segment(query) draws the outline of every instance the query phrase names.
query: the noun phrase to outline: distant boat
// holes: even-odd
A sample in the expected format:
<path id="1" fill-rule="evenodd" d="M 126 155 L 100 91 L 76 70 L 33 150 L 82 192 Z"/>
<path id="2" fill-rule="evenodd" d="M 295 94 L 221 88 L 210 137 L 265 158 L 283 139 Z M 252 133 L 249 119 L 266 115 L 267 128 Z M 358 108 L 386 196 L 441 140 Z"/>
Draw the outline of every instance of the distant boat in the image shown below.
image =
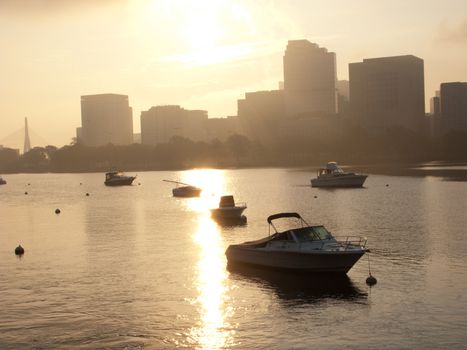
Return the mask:
<path id="1" fill-rule="evenodd" d="M 217 208 L 210 209 L 212 217 L 218 219 L 239 219 L 246 218 L 242 214 L 247 207 L 246 203 L 240 202 L 242 203 L 235 203 L 234 196 L 230 195 L 220 197 L 219 207 Z"/>
<path id="2" fill-rule="evenodd" d="M 0 185 L 4 185 L 7 184 L 6 180 L 4 180 L 0 175 Z"/>
<path id="3" fill-rule="evenodd" d="M 105 178 L 105 182 L 104 182 L 106 186 L 118 186 L 131 185 L 134 180 L 135 180 L 136 176 L 127 176 L 120 172 L 107 172 Z"/>
<path id="4" fill-rule="evenodd" d="M 177 181 L 169 180 L 163 180 L 163 181 L 177 184 L 177 187 L 173 188 L 172 191 L 174 197 L 183 197 L 187 198 L 192 197 L 199 197 L 202 191 L 202 189 L 188 184 Z M 183 186 L 178 186 L 181 185 Z"/>
<path id="5" fill-rule="evenodd" d="M 225 252 L 229 265 L 248 265 L 277 270 L 288 270 L 297 272 L 318 273 L 347 273 L 366 251 L 366 239 L 358 237 L 348 237 L 343 240 L 338 240 L 321 225 L 311 226 L 297 213 L 279 213 L 268 217 L 267 222 L 274 229 L 275 233 L 259 240 L 230 245 Z M 279 233 L 272 221 L 281 218 L 296 218 L 299 224 L 292 228 Z"/>
<path id="6" fill-rule="evenodd" d="M 317 178 L 311 180 L 311 186 L 314 187 L 362 187 L 368 175 L 361 174 L 357 174 L 352 172 L 345 172 L 338 166 L 336 162 L 328 162 L 325 168 L 318 169 Z"/>

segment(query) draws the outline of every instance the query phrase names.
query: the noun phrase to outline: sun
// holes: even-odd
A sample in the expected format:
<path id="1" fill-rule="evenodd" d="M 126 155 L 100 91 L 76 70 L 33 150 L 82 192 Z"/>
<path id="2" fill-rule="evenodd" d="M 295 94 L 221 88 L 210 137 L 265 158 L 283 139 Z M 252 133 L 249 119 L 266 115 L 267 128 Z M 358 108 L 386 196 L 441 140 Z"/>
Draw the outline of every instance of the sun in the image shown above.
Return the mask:
<path id="1" fill-rule="evenodd" d="M 221 40 L 226 35 L 226 28 L 224 28 L 222 21 L 222 8 L 220 2 L 212 1 L 192 1 L 189 11 L 192 14 L 186 19 L 182 29 L 182 36 L 188 45 L 193 50 L 210 50 L 219 45 Z"/>
<path id="2" fill-rule="evenodd" d="M 240 0 L 176 0 L 152 0 L 148 11 L 165 19 L 164 24 L 170 23 L 170 36 L 179 52 L 163 58 L 164 61 L 174 61 L 191 66 L 217 64 L 233 60 L 251 53 L 250 46 L 240 39 L 247 28 L 251 28 L 253 23 L 247 7 Z"/>

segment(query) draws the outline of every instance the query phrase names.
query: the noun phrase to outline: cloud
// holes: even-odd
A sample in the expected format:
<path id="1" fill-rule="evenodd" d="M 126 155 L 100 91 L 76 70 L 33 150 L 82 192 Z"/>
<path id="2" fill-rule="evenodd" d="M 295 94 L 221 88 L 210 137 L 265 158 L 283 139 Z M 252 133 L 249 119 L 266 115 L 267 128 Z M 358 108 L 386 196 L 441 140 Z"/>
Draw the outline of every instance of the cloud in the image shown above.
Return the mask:
<path id="1" fill-rule="evenodd" d="M 467 18 L 461 22 L 454 25 L 449 24 L 445 21 L 441 22 L 441 23 L 438 29 L 437 41 L 444 43 L 459 44 L 467 44 Z"/>

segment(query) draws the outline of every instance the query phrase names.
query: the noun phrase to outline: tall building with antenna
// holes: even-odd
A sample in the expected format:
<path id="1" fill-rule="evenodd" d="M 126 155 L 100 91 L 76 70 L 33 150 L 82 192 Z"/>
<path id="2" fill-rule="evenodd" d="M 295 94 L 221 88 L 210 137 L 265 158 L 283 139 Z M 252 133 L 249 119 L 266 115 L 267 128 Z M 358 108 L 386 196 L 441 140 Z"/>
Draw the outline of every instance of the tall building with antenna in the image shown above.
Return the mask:
<path id="1" fill-rule="evenodd" d="M 26 153 L 30 151 L 31 147 L 30 138 L 29 139 L 28 121 L 26 116 L 25 118 L 25 127 L 24 132 L 25 130 L 24 139 L 24 144 L 23 153 Z"/>

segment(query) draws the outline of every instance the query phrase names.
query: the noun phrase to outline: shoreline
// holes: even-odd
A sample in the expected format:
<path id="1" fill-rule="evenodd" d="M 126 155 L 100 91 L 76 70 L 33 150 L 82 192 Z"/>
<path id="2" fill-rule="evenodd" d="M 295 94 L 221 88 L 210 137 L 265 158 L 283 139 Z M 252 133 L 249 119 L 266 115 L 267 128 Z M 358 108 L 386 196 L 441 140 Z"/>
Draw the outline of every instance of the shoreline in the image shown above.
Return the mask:
<path id="1" fill-rule="evenodd" d="M 427 162 L 411 162 L 403 163 L 397 162 L 371 163 L 367 164 L 359 163 L 339 163 L 342 167 L 350 171 L 379 175 L 422 177 L 427 176 L 442 177 L 457 181 L 467 181 L 467 162 L 463 161 L 431 161 Z M 268 165 L 254 165 L 222 166 L 176 167 L 149 168 L 145 169 L 137 167 L 121 167 L 119 170 L 126 172 L 184 171 L 202 169 L 231 170 L 266 169 L 283 169 L 291 171 L 304 172 L 314 172 L 325 164 L 320 163 L 319 164 L 299 165 L 282 165 L 278 164 Z M 104 173 L 108 171 L 103 169 L 95 169 L 91 170 L 67 171 L 52 171 L 48 170 L 40 171 L 3 172 L 4 175 L 39 174 L 77 174 Z"/>

